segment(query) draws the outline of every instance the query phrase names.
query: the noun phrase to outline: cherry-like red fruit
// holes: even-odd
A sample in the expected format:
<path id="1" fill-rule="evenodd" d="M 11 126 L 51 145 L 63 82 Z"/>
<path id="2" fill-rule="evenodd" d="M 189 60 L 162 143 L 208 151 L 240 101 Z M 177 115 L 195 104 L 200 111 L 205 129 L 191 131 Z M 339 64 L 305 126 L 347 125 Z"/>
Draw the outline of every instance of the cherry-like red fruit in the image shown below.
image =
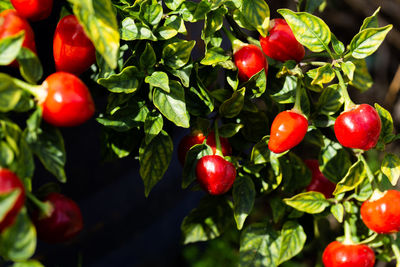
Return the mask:
<path id="1" fill-rule="evenodd" d="M 376 110 L 371 106 L 367 104 L 361 104 L 347 111 L 342 112 L 335 121 L 334 127 L 334 131 L 339 143 L 346 147 L 367 150 L 374 148 L 378 141 L 381 129 L 381 120 Z"/>
<path id="2" fill-rule="evenodd" d="M 0 195 L 9 193 L 17 189 L 19 190 L 19 194 L 16 200 L 11 208 L 7 212 L 1 220 L 0 223 L 0 233 L 6 228 L 13 224 L 19 212 L 23 206 L 25 201 L 25 192 L 24 187 L 22 183 L 15 173 L 9 170 L 4 168 L 0 168 Z"/>
<path id="3" fill-rule="evenodd" d="M 204 136 L 202 132 L 195 132 L 190 134 L 183 137 L 178 146 L 178 158 L 179 160 L 182 165 L 184 164 L 187 152 L 189 151 L 191 147 L 197 144 L 202 144 L 204 141 L 206 137 Z"/>
<path id="4" fill-rule="evenodd" d="M 79 75 L 88 69 L 96 60 L 95 49 L 90 39 L 86 35 L 76 16 L 72 15 L 67 15 L 60 20 L 55 31 L 53 42 L 53 53 L 57 72 L 58 71 L 63 71 Z"/>
<path id="5" fill-rule="evenodd" d="M 265 37 L 260 36 L 260 43 L 263 50 L 266 55 L 276 60 L 283 62 L 289 60 L 294 60 L 298 62 L 302 60 L 305 54 L 305 50 L 303 46 L 297 41 L 291 29 L 287 23 L 284 19 L 274 19 L 270 21 L 270 26 L 268 35 Z"/>
<path id="6" fill-rule="evenodd" d="M 306 133 L 308 128 L 308 121 L 305 116 L 299 113 L 290 110 L 281 112 L 276 116 L 271 126 L 270 137 L 269 141 L 268 146 L 271 151 L 275 153 L 281 153 L 286 151 L 294 147 L 300 143 L 303 139 Z"/>
<path id="7" fill-rule="evenodd" d="M 79 206 L 71 199 L 59 193 L 50 193 L 44 200 L 52 206 L 51 214 L 47 215 L 41 213 L 37 211 L 33 214 L 32 219 L 36 227 L 38 236 L 42 240 L 51 243 L 56 243 L 68 241 L 79 233 L 83 227 L 83 221 L 81 212 Z"/>
<path id="8" fill-rule="evenodd" d="M 263 69 L 265 70 L 265 76 L 268 72 L 268 63 L 263 53 L 259 47 L 255 45 L 250 44 L 242 47 L 234 53 L 234 62 L 238 69 L 238 73 L 239 79 L 243 81 L 247 81 L 251 77 Z"/>
<path id="9" fill-rule="evenodd" d="M 375 262 L 375 255 L 372 249 L 366 245 L 360 244 L 345 245 L 337 241 L 333 241 L 326 247 L 323 253 L 322 259 L 325 267 L 373 267 Z"/>
<path id="10" fill-rule="evenodd" d="M 312 175 L 312 179 L 310 183 L 306 188 L 306 191 L 313 191 L 322 193 L 326 198 L 331 198 L 336 186 L 335 184 L 327 179 L 320 170 L 319 168 L 319 164 L 318 160 L 312 159 L 306 159 L 308 160 L 304 160 L 304 161 L 307 166 L 311 171 Z"/>
<path id="11" fill-rule="evenodd" d="M 14 7 L 17 11 L 20 16 L 32 21 L 36 21 L 43 20 L 49 17 L 51 13 L 53 4 L 53 0 L 11 0 L 11 2 Z"/>
<path id="12" fill-rule="evenodd" d="M 397 203 L 400 203 L 400 192 L 396 190 L 388 190 L 378 197 L 380 198 L 375 199 L 371 199 L 364 202 L 361 207 L 360 211 L 362 220 L 367 227 L 372 230 L 380 234 L 384 234 L 393 233 L 400 231 L 400 205 Z"/>
<path id="13" fill-rule="evenodd" d="M 207 192 L 212 195 L 220 195 L 225 193 L 230 190 L 233 184 L 236 177 L 236 170 L 233 164 L 226 160 L 220 156 L 216 155 L 208 155 L 201 158 L 197 163 L 196 168 L 196 172 L 197 180 L 201 187 Z"/>
<path id="14" fill-rule="evenodd" d="M 93 100 L 87 87 L 79 78 L 72 74 L 64 72 L 56 72 L 46 78 L 42 85 L 42 87 L 46 93 L 46 97 L 39 103 L 43 110 L 43 116 L 44 120 L 53 125 L 58 126 L 77 126 L 87 121 L 94 114 L 95 108 Z"/>
<path id="15" fill-rule="evenodd" d="M 25 35 L 22 46 L 30 50 L 36 54 L 36 49 L 34 33 L 30 25 L 27 20 L 23 18 L 14 10 L 5 10 L 0 13 L 0 40 L 17 34 L 22 31 L 24 31 Z M 16 60 L 10 65 L 18 66 Z"/>

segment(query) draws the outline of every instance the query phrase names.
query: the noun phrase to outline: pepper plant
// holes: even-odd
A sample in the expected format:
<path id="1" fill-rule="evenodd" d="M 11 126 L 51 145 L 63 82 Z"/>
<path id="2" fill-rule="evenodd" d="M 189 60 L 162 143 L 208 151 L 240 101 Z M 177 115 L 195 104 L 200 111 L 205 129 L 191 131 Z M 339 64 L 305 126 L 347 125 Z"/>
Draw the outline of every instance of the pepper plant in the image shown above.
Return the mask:
<path id="1" fill-rule="evenodd" d="M 385 201 L 386 192 L 393 192 L 400 176 L 400 158 L 386 151 L 386 146 L 400 138 L 395 134 L 391 114 L 379 104 L 353 103 L 347 89 L 369 90 L 372 82 L 365 60 L 377 50 L 393 25 L 378 26 L 378 10 L 363 21 L 351 41 L 346 44 L 338 40 L 327 24 L 313 13 L 323 1 L 297 1 L 297 10 L 279 9 L 280 18 L 271 18 L 267 0 L 208 0 L 194 1 L 172 0 L 161 1 L 151 0 L 66 0 L 58 20 L 68 16 L 57 28 L 54 41 L 54 55 L 58 72 L 49 79 L 42 77 L 44 68 L 34 49 L 23 44 L 29 30 L 20 27 L 10 34 L 6 29 L 5 19 L 0 17 L 0 128 L 0 166 L 13 172 L 23 182 L 24 191 L 14 187 L 0 188 L 0 221 L 14 214 L 13 223 L 0 233 L 0 256 L 5 261 L 15 261 L 14 266 L 42 266 L 31 258 L 35 254 L 37 229 L 43 229 L 37 222 L 52 222 L 39 217 L 51 215 L 55 207 L 31 185 L 35 175 L 35 157 L 61 184 L 67 181 L 64 168 L 67 158 L 62 135 L 57 127 L 71 127 L 83 123 L 93 116 L 103 129 L 104 158 L 116 160 L 127 157 L 138 160 L 146 197 L 163 177 L 178 147 L 174 148 L 172 140 L 177 127 L 189 129 L 177 152 L 182 165 L 182 188 L 189 190 L 204 190 L 204 197 L 183 221 L 181 227 L 184 244 L 208 241 L 224 235 L 224 231 L 237 231 L 240 235 L 239 250 L 239 266 L 277 266 L 288 261 L 300 261 L 311 252 L 314 256 L 313 266 L 363 263 L 373 266 L 375 259 L 400 262 L 399 237 L 400 224 L 398 208 L 381 208 L 399 204 L 395 201 Z M 107 106 L 95 107 L 89 91 L 94 95 L 107 95 Z M 377 150 L 381 156 L 378 167 L 372 166 L 368 151 Z M 1 11 L 11 9 L 16 1 L 0 0 Z M 371 219 L 379 215 L 379 229 L 391 230 L 374 232 Z M 80 50 L 74 47 L 73 29 L 79 31 Z M 59 237 L 51 236 L 52 240 L 62 240 L 69 235 L 62 230 Z M 193 32 L 193 25 L 200 22 L 202 27 L 201 33 Z M 342 249 L 352 262 L 336 256 Z M 79 225 L 73 225 L 73 235 L 82 228 L 80 218 Z M 21 194 L 26 194 L 25 205 L 20 205 Z M 324 248 L 334 242 L 321 260 Z M 382 207 L 367 210 L 367 205 Z M 364 202 L 366 211 L 359 214 Z M 369 259 L 362 258 L 362 250 Z M 97 85 L 86 88 L 85 84 Z"/>

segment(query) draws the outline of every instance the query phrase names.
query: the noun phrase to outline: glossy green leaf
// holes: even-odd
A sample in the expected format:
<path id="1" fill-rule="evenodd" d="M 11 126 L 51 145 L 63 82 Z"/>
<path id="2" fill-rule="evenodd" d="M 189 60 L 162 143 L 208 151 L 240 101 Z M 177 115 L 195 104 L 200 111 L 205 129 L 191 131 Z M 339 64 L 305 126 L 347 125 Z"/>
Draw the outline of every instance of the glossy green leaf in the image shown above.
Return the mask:
<path id="1" fill-rule="evenodd" d="M 4 141 L 0 141 L 0 166 L 9 166 L 13 163 L 14 159 L 14 153 L 10 146 Z"/>
<path id="2" fill-rule="evenodd" d="M 3 38 L 0 41 L 0 65 L 8 65 L 15 60 L 21 48 L 25 36 L 23 31 L 15 35 Z"/>
<path id="3" fill-rule="evenodd" d="M 256 193 L 254 184 L 251 178 L 247 176 L 237 177 L 233 185 L 233 191 L 232 191 L 234 207 L 234 216 L 237 226 L 237 230 L 241 230 L 247 217 L 252 210 L 255 201 Z"/>
<path id="4" fill-rule="evenodd" d="M 286 9 L 279 9 L 278 11 L 285 19 L 288 24 L 292 30 L 297 40 L 303 45 L 313 52 L 321 52 L 325 50 L 330 51 L 328 46 L 331 40 L 331 33 L 329 28 L 324 21 L 317 17 L 308 13 L 304 12 L 294 12 L 290 10 Z"/>
<path id="5" fill-rule="evenodd" d="M 369 17 L 365 18 L 361 27 L 360 30 L 361 31 L 368 28 L 378 28 L 379 26 L 378 22 L 378 18 L 377 16 L 381 8 L 382 7 L 378 7 L 374 13 Z"/>
<path id="6" fill-rule="evenodd" d="M 39 262 L 35 260 L 29 260 L 21 262 L 16 262 L 11 266 L 14 267 L 44 267 L 44 265 L 43 265 Z"/>
<path id="7" fill-rule="evenodd" d="M 242 87 L 246 87 L 248 92 L 251 90 L 255 97 L 259 97 L 264 93 L 266 89 L 267 79 L 264 69 L 262 69 L 257 73 L 252 76 L 249 80 L 241 85 Z"/>
<path id="8" fill-rule="evenodd" d="M 320 213 L 325 210 L 325 208 L 329 206 L 330 205 L 323 194 L 319 192 L 310 191 L 308 192 L 301 193 L 297 195 L 296 195 L 291 198 L 287 198 L 283 200 L 286 204 L 300 211 L 312 214 L 315 214 Z"/>
<path id="9" fill-rule="evenodd" d="M 15 261 L 20 261 L 29 259 L 34 253 L 36 248 L 36 230 L 29 217 L 27 211 L 24 206 L 19 213 L 13 225 L 5 229 L 0 236 L 0 253 L 4 259 Z"/>
<path id="10" fill-rule="evenodd" d="M 337 55 L 342 55 L 344 53 L 345 49 L 345 47 L 343 43 L 337 39 L 335 35 L 332 32 L 331 36 L 332 46 L 334 50 Z"/>
<path id="11" fill-rule="evenodd" d="M 72 4 L 74 13 L 83 27 L 87 35 L 93 43 L 96 49 L 102 56 L 110 67 L 114 69 L 117 67 L 118 53 L 119 49 L 120 37 L 116 15 L 111 0 L 87 0 L 83 1 L 77 0 L 69 0 Z"/>
<path id="12" fill-rule="evenodd" d="M 12 77 L 6 74 L 0 73 L 0 81 L 1 79 L 0 88 L 0 112 L 7 112 L 13 110 L 16 106 L 21 98 L 22 92 L 17 86 L 14 82 Z"/>
<path id="13" fill-rule="evenodd" d="M 282 200 L 279 196 L 274 196 L 269 200 L 269 204 L 271 208 L 273 220 L 274 223 L 277 223 L 281 221 L 285 214 L 287 207 L 287 206 Z"/>
<path id="14" fill-rule="evenodd" d="M 110 92 L 117 93 L 123 93 L 127 94 L 135 92 L 138 89 L 140 82 L 139 80 L 141 75 L 138 69 L 134 66 L 130 66 L 125 68 L 118 74 L 113 74 L 106 78 L 100 78 L 97 82 L 101 85 L 107 88 Z"/>
<path id="15" fill-rule="evenodd" d="M 281 104 L 294 103 L 295 101 L 295 97 L 297 85 L 297 78 L 293 76 L 286 76 L 285 79 L 283 86 L 279 84 L 275 85 L 271 85 L 272 87 L 273 88 L 269 88 L 271 95 L 270 95 L 273 100 Z M 276 90 L 280 90 L 275 93 L 275 88 L 276 86 Z M 270 89 L 273 89 L 273 91 L 271 90 Z"/>
<path id="16" fill-rule="evenodd" d="M 392 134 L 394 130 L 393 119 L 389 111 L 388 111 L 379 105 L 376 102 L 374 106 L 379 115 L 381 121 L 382 129 L 381 127 L 380 139 L 383 140 L 388 136 Z"/>
<path id="17" fill-rule="evenodd" d="M 180 79 L 181 82 L 184 87 L 189 87 L 190 80 L 190 76 L 193 68 L 193 64 L 187 64 L 187 65 L 180 69 L 168 69 L 170 74 L 171 74 Z"/>
<path id="18" fill-rule="evenodd" d="M 335 114 L 340 108 L 343 105 L 344 101 L 340 92 L 338 88 L 338 85 L 333 85 L 335 86 L 330 86 L 325 89 L 322 93 L 319 99 L 317 104 L 319 112 L 323 114 L 330 115 Z"/>
<path id="19" fill-rule="evenodd" d="M 29 145 L 26 141 L 26 131 L 25 131 L 19 141 L 19 150 L 20 152 L 17 159 L 18 167 L 16 171 L 17 176 L 23 179 L 25 178 L 29 178 L 33 177 L 34 172 L 35 168 L 34 160 L 32 151 L 30 149 Z"/>
<path id="20" fill-rule="evenodd" d="M 368 69 L 366 63 L 364 59 L 356 60 L 357 59 L 352 59 L 353 64 L 355 65 L 355 69 L 353 78 L 350 82 L 350 86 L 351 85 L 358 89 L 362 91 L 362 92 L 367 90 L 372 86 L 373 82 L 372 78 L 368 71 Z"/>
<path id="21" fill-rule="evenodd" d="M 350 44 L 350 52 L 353 57 L 358 59 L 362 59 L 374 53 L 379 47 L 385 38 L 388 32 L 392 29 L 393 25 L 389 25 L 379 28 L 369 28 L 365 29 L 360 32 L 355 36 L 353 38 Z"/>
<path id="22" fill-rule="evenodd" d="M 187 188 L 190 184 L 196 180 L 196 169 L 197 161 L 204 156 L 209 155 L 213 155 L 213 151 L 212 151 L 211 147 L 205 144 L 198 144 L 194 146 L 187 152 L 187 153 L 183 170 L 183 173 L 182 188 Z"/>
<path id="23" fill-rule="evenodd" d="M 346 174 L 351 165 L 350 156 L 348 152 L 338 143 L 328 140 L 330 139 L 324 138 L 324 145 L 321 149 L 320 168 L 322 173 L 330 180 L 335 183 L 339 182 Z"/>
<path id="24" fill-rule="evenodd" d="M 156 71 L 151 74 L 151 76 L 148 76 L 145 78 L 145 82 L 150 84 L 151 86 L 163 89 L 164 91 L 168 93 L 170 92 L 169 81 L 168 75 L 164 72 L 160 71 Z"/>
<path id="25" fill-rule="evenodd" d="M 174 29 L 179 33 L 185 34 L 186 36 L 187 32 L 186 27 L 182 18 L 174 15 L 173 16 L 169 16 L 165 21 L 164 26 L 168 26 Z"/>
<path id="26" fill-rule="evenodd" d="M 311 83 L 311 85 L 318 85 L 322 87 L 324 83 L 325 84 L 330 82 L 335 78 L 335 74 L 330 63 L 325 64 L 325 65 L 318 68 L 317 67 L 316 75 Z"/>
<path id="27" fill-rule="evenodd" d="M 121 33 L 121 39 L 124 40 L 130 41 L 135 40 L 147 40 L 156 41 L 157 39 L 156 37 L 148 26 L 139 22 L 134 22 L 136 21 L 132 18 L 128 17 L 129 18 L 125 18 L 122 22 Z"/>
<path id="28" fill-rule="evenodd" d="M 266 136 L 262 138 L 262 140 L 255 144 L 252 150 L 251 155 L 251 161 L 255 164 L 263 164 L 269 162 L 270 158 L 270 153 L 271 153 L 268 147 L 269 136 Z"/>
<path id="29" fill-rule="evenodd" d="M 140 57 L 140 62 L 139 60 L 140 68 L 143 69 L 147 70 L 153 67 L 156 63 L 156 55 L 154 50 L 151 44 L 148 42 L 147 44 L 146 42 L 146 47 L 143 53 Z"/>
<path id="30" fill-rule="evenodd" d="M 366 177 L 367 177 L 365 167 L 363 162 L 359 160 L 351 166 L 346 175 L 336 186 L 335 190 L 333 193 L 335 196 L 342 193 L 350 191 L 354 189 L 360 184 L 361 184 Z"/>
<path id="31" fill-rule="evenodd" d="M 289 260 L 296 255 L 301 252 L 306 241 L 306 235 L 301 225 L 295 222 L 291 221 L 287 221 L 283 226 L 281 233 L 281 243 L 279 251 L 279 259 L 277 263 L 279 265 L 284 262 Z"/>
<path id="32" fill-rule="evenodd" d="M 162 51 L 162 63 L 174 69 L 178 69 L 182 67 L 187 64 L 190 58 L 191 54 L 191 52 L 196 43 L 194 40 L 188 41 L 186 41 L 182 40 L 177 42 L 171 43 L 165 46 Z"/>
<path id="33" fill-rule="evenodd" d="M 206 16 L 205 21 L 204 29 L 203 29 L 201 37 L 205 42 L 206 46 L 215 36 L 215 32 L 221 29 L 222 28 L 225 14 L 228 12 L 228 9 L 224 7 L 219 7 L 219 8 L 211 12 Z"/>
<path id="34" fill-rule="evenodd" d="M 230 59 L 230 56 L 226 55 L 224 50 L 220 47 L 213 47 L 209 49 L 208 49 L 206 53 L 205 52 L 205 57 L 202 59 L 200 63 L 204 65 L 210 65 L 214 66 L 221 62 L 225 62 L 226 60 Z"/>
<path id="35" fill-rule="evenodd" d="M 341 223 L 343 222 L 344 214 L 344 208 L 342 204 L 341 203 L 337 203 L 337 204 L 331 206 L 330 210 L 339 223 Z"/>
<path id="36" fill-rule="evenodd" d="M 148 144 L 143 140 L 142 144 L 139 149 L 140 174 L 144 183 L 146 197 L 148 197 L 151 190 L 162 178 L 168 167 L 172 157 L 173 148 L 173 144 L 171 139 L 165 131 L 161 131 L 158 135 L 154 137 L 150 143 Z"/>
<path id="37" fill-rule="evenodd" d="M 145 140 L 146 144 L 149 144 L 153 138 L 159 134 L 163 128 L 163 119 L 161 114 L 155 111 L 154 111 L 147 114 L 146 119 L 144 123 L 144 131 L 146 135 Z"/>
<path id="38" fill-rule="evenodd" d="M 347 77 L 350 81 L 352 81 L 354 77 L 354 73 L 356 69 L 356 67 L 354 63 L 350 61 L 346 61 L 348 62 L 343 62 L 341 66 L 343 72 Z"/>
<path id="39" fill-rule="evenodd" d="M 172 38 L 178 34 L 178 31 L 172 27 L 168 26 L 162 26 L 158 28 L 157 29 L 155 32 L 156 37 L 160 40 L 167 40 Z"/>
<path id="40" fill-rule="evenodd" d="M 190 127 L 189 122 L 190 117 L 186 109 L 185 98 L 185 93 L 183 87 L 177 82 L 171 80 L 169 84 L 170 92 L 168 93 L 158 88 L 154 89 L 153 99 L 153 103 L 162 114 L 168 119 L 173 122 L 178 126 L 186 128 Z"/>
<path id="41" fill-rule="evenodd" d="M 13 9 L 13 7 L 10 1 L 8 0 L 0 0 L 0 11 L 8 10 L 9 9 Z"/>
<path id="42" fill-rule="evenodd" d="M 219 111 L 221 115 L 227 118 L 232 118 L 238 115 L 242 109 L 243 108 L 245 91 L 246 90 L 244 87 L 234 92 L 230 98 L 222 103 L 220 107 Z"/>
<path id="43" fill-rule="evenodd" d="M 400 161 L 399 157 L 393 154 L 389 153 L 390 154 L 386 154 L 382 162 L 381 169 L 382 173 L 385 174 L 393 186 L 397 186 L 396 185 L 400 177 Z"/>
<path id="44" fill-rule="evenodd" d="M 153 26 L 158 24 L 161 20 L 163 15 L 163 9 L 161 4 L 155 3 L 157 4 L 148 4 L 150 5 L 145 4 L 141 5 L 141 9 L 140 12 L 141 18 L 145 20 L 145 22 Z"/>
<path id="45" fill-rule="evenodd" d="M 0 196 L 0 220 L 3 221 L 5 217 L 13 207 L 19 196 L 22 193 L 20 189 L 16 188 L 18 189 L 11 190 L 13 191 L 6 193 L 1 193 Z"/>
<path id="46" fill-rule="evenodd" d="M 268 4 L 263 0 L 243 0 L 242 8 L 241 11 L 245 18 L 247 22 L 251 25 L 259 32 L 261 36 L 265 37 L 267 35 L 269 26 L 270 18 L 270 12 Z"/>
<path id="47" fill-rule="evenodd" d="M 182 0 L 164 0 L 165 4 L 168 8 L 172 10 L 175 10 L 184 2 L 186 1 Z"/>
<path id="48" fill-rule="evenodd" d="M 20 51 L 17 57 L 17 58 L 19 65 L 19 69 L 22 76 L 25 80 L 31 83 L 36 84 L 42 77 L 43 73 L 43 69 L 40 61 L 36 54 L 34 53 L 30 50 L 23 47 Z"/>
<path id="49" fill-rule="evenodd" d="M 226 123 L 228 124 L 225 124 L 220 127 L 219 128 L 219 135 L 222 137 L 226 138 L 230 138 L 237 134 L 244 126 L 243 124 L 230 123 Z"/>

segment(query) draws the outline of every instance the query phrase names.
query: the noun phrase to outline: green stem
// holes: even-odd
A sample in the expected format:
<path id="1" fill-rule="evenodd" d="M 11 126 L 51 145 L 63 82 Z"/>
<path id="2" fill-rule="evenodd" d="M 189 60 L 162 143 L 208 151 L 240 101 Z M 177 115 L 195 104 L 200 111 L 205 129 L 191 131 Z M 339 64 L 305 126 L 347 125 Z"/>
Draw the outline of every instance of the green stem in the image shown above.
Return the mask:
<path id="1" fill-rule="evenodd" d="M 337 77 L 338 77 L 340 89 L 341 89 L 342 95 L 344 98 L 344 109 L 345 111 L 349 110 L 354 106 L 355 106 L 354 102 L 351 99 L 348 93 L 347 87 L 344 82 L 343 76 L 341 75 L 340 71 L 334 68 L 334 71 Z"/>
<path id="2" fill-rule="evenodd" d="M 400 250 L 398 245 L 394 239 L 395 238 L 391 237 L 391 247 L 393 252 L 396 259 L 396 267 L 400 267 Z"/>
<path id="3" fill-rule="evenodd" d="M 344 239 L 343 244 L 348 245 L 354 244 L 354 243 L 351 236 L 351 226 L 349 222 L 348 223 L 348 219 L 347 218 L 344 222 L 344 234 L 345 238 Z"/>
<path id="4" fill-rule="evenodd" d="M 238 39 L 229 31 L 224 27 L 222 27 L 223 32 L 225 33 L 230 41 L 232 46 L 233 54 L 234 54 L 241 48 L 245 45 L 243 42 Z"/>
<path id="5" fill-rule="evenodd" d="M 360 159 L 364 164 L 366 171 L 366 173 L 370 183 L 372 183 L 374 180 L 374 175 L 371 170 L 365 158 L 361 153 L 359 156 Z"/>
<path id="6" fill-rule="evenodd" d="M 16 86 L 29 93 L 35 97 L 39 102 L 42 100 L 44 100 L 47 94 L 45 88 L 44 90 L 42 85 L 32 85 L 15 78 L 13 78 L 13 81 Z"/>
<path id="7" fill-rule="evenodd" d="M 51 214 L 53 210 L 53 208 L 51 204 L 47 202 L 43 202 L 41 201 L 32 194 L 32 193 L 28 191 L 27 190 L 26 195 L 31 202 L 35 204 L 35 206 L 37 206 L 41 212 L 45 217 L 49 217 Z"/>
<path id="8" fill-rule="evenodd" d="M 296 93 L 295 104 L 293 108 L 292 107 L 292 111 L 294 111 L 298 113 L 303 114 L 301 107 L 301 99 L 302 87 L 302 82 L 298 77 L 297 82 Z"/>
<path id="9" fill-rule="evenodd" d="M 216 152 L 215 154 L 220 156 L 223 157 L 223 153 L 222 153 L 220 140 L 219 135 L 218 125 L 218 121 L 217 118 L 214 122 L 215 141 L 216 145 Z"/>
<path id="10" fill-rule="evenodd" d="M 315 66 L 323 66 L 327 64 L 327 62 L 313 61 L 309 62 L 303 62 L 299 63 L 301 67 L 302 66 L 310 65 Z"/>

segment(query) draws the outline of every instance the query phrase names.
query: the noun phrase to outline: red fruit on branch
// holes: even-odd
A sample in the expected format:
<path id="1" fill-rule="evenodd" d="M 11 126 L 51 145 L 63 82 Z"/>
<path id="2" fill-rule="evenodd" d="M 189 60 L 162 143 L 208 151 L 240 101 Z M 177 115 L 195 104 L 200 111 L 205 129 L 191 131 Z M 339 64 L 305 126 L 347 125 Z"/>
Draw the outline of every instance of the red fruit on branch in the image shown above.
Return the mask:
<path id="1" fill-rule="evenodd" d="M 206 137 L 204 136 L 202 132 L 196 132 L 191 134 L 190 134 L 183 137 L 178 146 L 178 158 L 179 160 L 182 165 L 184 164 L 187 152 L 189 151 L 191 147 L 197 144 L 202 144 L 204 141 Z"/>
<path id="2" fill-rule="evenodd" d="M 79 75 L 88 69 L 96 60 L 95 49 L 90 39 L 86 35 L 82 27 L 74 15 L 67 15 L 60 20 L 55 31 L 53 42 L 53 53 L 57 72 L 58 71 L 63 71 Z"/>
<path id="3" fill-rule="evenodd" d="M 339 143 L 346 147 L 367 150 L 374 148 L 378 141 L 381 129 L 381 120 L 376 110 L 371 106 L 367 104 L 361 104 L 347 111 L 342 112 L 335 121 L 334 127 L 334 131 Z"/>
<path id="4" fill-rule="evenodd" d="M 312 179 L 310 183 L 306 188 L 306 191 L 314 191 L 322 193 L 327 198 L 331 198 L 336 186 L 333 182 L 329 181 L 322 173 L 319 168 L 319 165 L 318 160 L 311 159 L 305 160 L 304 161 L 307 166 L 311 171 L 312 175 Z"/>
<path id="5" fill-rule="evenodd" d="M 393 233 L 400 231 L 400 205 L 397 203 L 400 203 L 400 192 L 396 190 L 386 190 L 383 194 L 379 194 L 377 198 L 372 198 L 364 202 L 361 207 L 360 211 L 362 220 L 367 227 L 372 230 L 380 234 L 384 234 Z"/>
<path id="6" fill-rule="evenodd" d="M 341 243 L 337 241 L 333 241 L 326 247 L 323 253 L 322 259 L 325 267 L 373 267 L 375 262 L 375 255 L 372 249 L 366 245 L 361 244 L 357 245 L 357 244 L 346 245 Z"/>
<path id="7" fill-rule="evenodd" d="M 227 138 L 221 137 L 220 136 L 221 151 L 224 156 L 230 156 L 232 153 L 232 148 Z M 207 137 L 207 139 L 206 144 L 210 146 L 212 148 L 213 152 L 213 154 L 216 154 L 216 140 L 214 131 L 211 131 Z"/>
<path id="8" fill-rule="evenodd" d="M 270 21 L 270 26 L 269 31 L 267 36 L 265 37 L 260 36 L 260 43 L 263 50 L 266 55 L 276 60 L 283 62 L 289 60 L 294 60 L 298 62 L 302 60 L 305 54 L 305 50 L 303 46 L 297 41 L 291 29 L 287 23 L 284 19 L 274 19 Z"/>
<path id="9" fill-rule="evenodd" d="M 304 137 L 307 132 L 308 126 L 308 121 L 305 116 L 299 113 L 290 110 L 281 112 L 276 116 L 271 126 L 270 139 L 268 143 L 268 146 L 271 151 L 275 153 L 281 153 L 286 151 L 294 147 L 300 143 Z"/>
<path id="10" fill-rule="evenodd" d="M 64 72 L 56 72 L 46 78 L 42 85 L 42 87 L 45 92 L 45 96 L 43 100 L 39 100 L 39 104 L 43 110 L 43 116 L 44 120 L 53 125 L 58 126 L 77 126 L 87 121 L 94 114 L 95 108 L 93 100 L 87 87 L 79 78 L 72 74 Z"/>
<path id="11" fill-rule="evenodd" d="M 34 33 L 30 25 L 27 20 L 23 18 L 14 10 L 5 10 L 0 13 L 0 40 L 4 38 L 12 36 L 17 34 L 22 31 L 24 31 L 25 35 L 22 46 L 26 48 L 31 50 L 32 52 L 36 53 L 36 49 Z M 17 63 L 13 63 L 14 65 Z"/>
<path id="12" fill-rule="evenodd" d="M 32 214 L 32 219 L 36 227 L 38 236 L 42 240 L 51 243 L 56 243 L 68 241 L 79 233 L 83 227 L 83 221 L 81 212 L 79 206 L 74 201 L 59 193 L 50 193 L 44 200 L 52 205 L 52 210 L 50 214 L 46 215 L 36 211 Z"/>
<path id="13" fill-rule="evenodd" d="M 36 21 L 43 20 L 49 17 L 51 13 L 53 4 L 53 0 L 11 0 L 11 2 L 14 7 L 17 11 L 20 16 L 27 19 L 32 21 Z"/>
<path id="14" fill-rule="evenodd" d="M 247 81 L 251 77 L 263 69 L 265 70 L 265 76 L 268 72 L 268 63 L 263 53 L 259 47 L 255 45 L 250 44 L 242 47 L 234 53 L 234 62 L 238 69 L 238 75 L 241 81 Z"/>
<path id="15" fill-rule="evenodd" d="M 15 173 L 9 170 L 4 168 L 0 168 L 0 195 L 7 194 L 17 189 L 20 191 L 15 201 L 12 206 L 3 217 L 0 222 L 0 233 L 6 228 L 13 224 L 19 212 L 23 206 L 25 201 L 25 191 L 24 187 L 22 183 Z"/>
<path id="16" fill-rule="evenodd" d="M 201 158 L 198 162 L 196 166 L 196 172 L 197 180 L 201 187 L 211 195 L 220 195 L 225 193 L 230 190 L 233 184 L 236 177 L 236 170 L 233 164 L 226 160 L 222 157 L 217 155 L 208 155 Z"/>

